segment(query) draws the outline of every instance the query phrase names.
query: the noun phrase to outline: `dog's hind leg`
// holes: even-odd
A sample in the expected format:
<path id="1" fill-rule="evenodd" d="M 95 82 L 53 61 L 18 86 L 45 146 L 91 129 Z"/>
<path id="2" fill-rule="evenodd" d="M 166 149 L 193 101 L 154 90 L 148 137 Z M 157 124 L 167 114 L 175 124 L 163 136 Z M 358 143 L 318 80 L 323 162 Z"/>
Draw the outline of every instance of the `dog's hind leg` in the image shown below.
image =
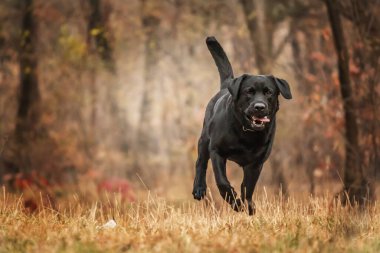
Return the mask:
<path id="1" fill-rule="evenodd" d="M 200 200 L 205 197 L 207 185 L 206 182 L 206 174 L 208 161 L 210 157 L 208 146 L 209 146 L 209 139 L 207 138 L 202 134 L 198 142 L 198 157 L 196 163 L 196 173 L 194 181 L 193 190 L 192 195 L 193 193 L 194 199 Z"/>
<path id="2" fill-rule="evenodd" d="M 240 209 L 241 203 L 240 199 L 237 199 L 237 194 L 234 189 L 231 185 L 227 178 L 226 173 L 226 159 L 222 157 L 214 151 L 211 151 L 211 154 L 210 154 L 212 162 L 215 178 L 217 185 L 218 188 L 221 195 L 232 207 L 235 211 L 239 211 Z"/>
<path id="3" fill-rule="evenodd" d="M 255 205 L 253 201 L 252 200 L 253 193 L 260 174 L 262 169 L 263 164 L 259 164 L 257 165 L 252 165 L 244 166 L 244 176 L 243 181 L 241 185 L 241 194 L 242 202 L 244 203 L 246 199 L 248 204 L 248 209 L 249 215 L 253 215 L 255 212 Z"/>

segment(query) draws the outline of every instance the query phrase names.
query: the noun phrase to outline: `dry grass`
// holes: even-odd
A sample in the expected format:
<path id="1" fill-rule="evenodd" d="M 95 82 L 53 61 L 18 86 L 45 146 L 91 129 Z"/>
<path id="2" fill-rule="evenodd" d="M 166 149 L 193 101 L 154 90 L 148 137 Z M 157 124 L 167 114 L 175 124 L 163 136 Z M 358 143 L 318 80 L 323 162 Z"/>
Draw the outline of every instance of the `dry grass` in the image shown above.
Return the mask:
<path id="1" fill-rule="evenodd" d="M 32 214 L 23 210 L 22 197 L 4 193 L 0 201 L 0 252 L 361 252 L 380 252 L 380 210 L 376 204 L 364 211 L 353 209 L 349 210 L 338 205 L 330 205 L 331 197 L 314 198 L 301 202 L 294 199 L 281 200 L 278 196 L 268 197 L 263 193 L 256 198 L 257 214 L 251 218 L 244 213 L 236 213 L 225 207 L 220 209 L 216 208 L 214 204 L 205 202 L 185 201 L 178 203 L 167 203 L 165 200 L 148 195 L 144 200 L 132 204 L 122 203 L 116 198 L 99 203 L 87 204 L 75 196 L 62 201 L 56 210 L 46 208 Z M 118 224 L 115 229 L 102 229 L 98 227 L 113 217 Z"/>

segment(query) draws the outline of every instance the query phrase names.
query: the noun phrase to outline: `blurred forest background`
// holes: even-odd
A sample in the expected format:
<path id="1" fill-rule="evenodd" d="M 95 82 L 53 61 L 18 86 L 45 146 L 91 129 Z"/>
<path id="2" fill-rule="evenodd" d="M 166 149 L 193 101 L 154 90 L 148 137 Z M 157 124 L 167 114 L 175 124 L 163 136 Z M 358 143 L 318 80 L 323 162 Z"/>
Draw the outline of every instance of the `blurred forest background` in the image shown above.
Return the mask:
<path id="1" fill-rule="evenodd" d="M 191 198 L 197 139 L 200 133 L 206 104 L 219 88 L 218 72 L 205 44 L 206 36 L 214 35 L 224 47 L 238 76 L 243 73 L 264 74 L 271 73 L 288 81 L 294 95 L 293 101 L 281 101 L 274 149 L 260 179 L 259 187 L 272 185 L 275 193 L 281 190 L 284 194 L 336 192 L 343 188 L 372 195 L 375 184 L 380 177 L 380 115 L 379 111 L 380 83 L 379 65 L 380 53 L 380 0 L 328 0 L 324 1 L 292 0 L 287 1 L 273 0 L 74 0 L 1 0 L 0 5 L 0 181 L 11 191 L 37 190 L 56 197 L 71 191 L 94 197 L 103 192 L 119 191 L 125 198 L 132 200 L 139 189 L 153 189 L 159 194 L 175 198 Z M 230 162 L 228 172 L 235 186 L 241 182 L 241 170 Z M 214 187 L 211 167 L 209 166 L 208 186 Z"/>

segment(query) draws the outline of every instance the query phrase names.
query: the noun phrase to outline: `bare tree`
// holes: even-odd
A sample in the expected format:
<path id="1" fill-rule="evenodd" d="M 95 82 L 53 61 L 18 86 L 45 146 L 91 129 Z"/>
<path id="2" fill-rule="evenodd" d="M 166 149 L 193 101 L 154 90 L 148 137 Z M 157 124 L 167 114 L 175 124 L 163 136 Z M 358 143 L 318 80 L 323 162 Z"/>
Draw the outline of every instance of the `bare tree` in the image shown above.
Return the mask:
<path id="1" fill-rule="evenodd" d="M 17 116 L 15 131 L 15 135 L 18 148 L 25 150 L 19 152 L 21 156 L 26 153 L 25 148 L 31 140 L 37 133 L 39 118 L 40 114 L 39 110 L 40 96 L 37 73 L 38 59 L 36 51 L 36 44 L 37 32 L 34 11 L 34 0 L 23 0 L 21 5 L 22 11 L 21 39 L 20 43 L 19 56 L 20 89 L 19 94 Z M 25 170 L 28 166 L 24 166 Z"/>
<path id="2" fill-rule="evenodd" d="M 342 23 L 340 17 L 340 12 L 338 7 L 337 0 L 325 0 L 331 28 L 338 60 L 338 65 L 340 88 L 343 104 L 345 124 L 345 155 L 344 180 L 344 188 L 341 195 L 343 203 L 355 203 L 364 204 L 368 199 L 370 192 L 367 179 L 365 177 L 362 166 L 358 141 L 358 127 L 356 119 L 357 119 L 350 80 L 349 69 L 349 55 L 343 30 Z"/>
<path id="3" fill-rule="evenodd" d="M 159 60 L 160 44 L 159 28 L 161 20 L 160 16 L 156 13 L 157 7 L 157 2 L 146 0 L 141 0 L 141 22 L 145 37 L 144 45 L 145 53 L 144 84 L 142 94 L 142 100 L 140 110 L 140 120 L 138 132 L 137 149 L 138 155 L 137 159 L 138 169 L 143 172 L 150 169 L 153 167 L 157 168 L 160 163 L 159 159 L 161 159 L 160 155 L 162 141 L 160 141 L 161 135 L 160 111 L 157 107 L 159 85 L 157 68 Z M 154 179 L 158 172 L 157 170 L 150 170 L 149 175 L 149 179 Z M 144 155 L 140 155 L 143 151 Z"/>
<path id="4" fill-rule="evenodd" d="M 270 59 L 268 43 L 268 35 L 269 31 L 265 32 L 265 13 L 264 13 L 258 9 L 265 9 L 265 2 L 261 0 L 241 0 L 241 5 L 242 3 L 245 18 L 254 51 L 256 65 L 260 73 L 265 74 L 270 73 L 271 68 L 269 60 Z"/>
<path id="5" fill-rule="evenodd" d="M 144 81 L 143 97 L 141 107 L 140 132 L 139 136 L 140 140 L 141 148 L 150 150 L 154 152 L 158 152 L 158 142 L 157 137 L 153 136 L 153 130 L 155 126 L 151 125 L 152 121 L 156 117 L 154 109 L 154 104 L 157 87 L 155 86 L 156 74 L 156 69 L 159 59 L 159 45 L 160 41 L 158 32 L 158 28 L 160 24 L 160 18 L 151 11 L 149 5 L 152 4 L 148 1 L 144 0 L 142 8 L 142 24 L 145 35 L 145 58 Z"/>
<path id="6" fill-rule="evenodd" d="M 380 68 L 380 27 L 379 29 L 380 18 L 377 14 L 380 10 L 380 5 L 378 1 L 374 0 L 369 0 L 363 1 L 359 0 L 345 1 L 339 0 L 338 4 L 341 11 L 341 15 L 354 24 L 359 36 L 360 43 L 364 46 L 361 48 L 354 48 L 354 54 L 359 62 L 360 71 L 363 73 L 371 73 L 371 75 L 368 79 L 368 88 L 367 95 L 362 98 L 361 104 L 366 104 L 369 102 L 374 116 L 370 123 L 370 128 L 363 129 L 364 134 L 370 135 L 372 148 L 370 158 L 371 160 L 368 165 L 372 170 L 372 172 L 378 180 L 380 173 L 379 174 L 380 167 L 380 145 L 377 139 L 379 126 L 378 107 L 379 109 L 378 96 L 375 87 L 379 85 L 380 76 L 379 66 Z M 368 121 L 364 123 L 368 126 Z M 359 79 L 359 83 L 363 82 Z"/>
<path id="7" fill-rule="evenodd" d="M 94 41 L 95 47 L 97 51 L 107 68 L 112 72 L 115 70 L 114 62 L 113 57 L 113 51 L 111 46 L 107 37 L 106 26 L 106 22 L 108 14 L 101 11 L 102 1 L 100 0 L 89 0 L 90 12 L 88 23 L 88 35 L 89 41 Z"/>

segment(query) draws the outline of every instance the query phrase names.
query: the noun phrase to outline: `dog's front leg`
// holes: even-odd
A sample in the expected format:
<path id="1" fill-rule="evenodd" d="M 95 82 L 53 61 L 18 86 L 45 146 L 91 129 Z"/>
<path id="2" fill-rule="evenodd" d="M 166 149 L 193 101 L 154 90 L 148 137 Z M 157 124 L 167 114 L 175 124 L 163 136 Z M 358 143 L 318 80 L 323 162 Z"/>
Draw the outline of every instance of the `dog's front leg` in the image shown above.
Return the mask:
<path id="1" fill-rule="evenodd" d="M 244 176 L 243 181 L 241 185 L 241 194 L 242 202 L 244 203 L 246 199 L 248 204 L 248 209 L 249 215 L 253 215 L 255 212 L 255 205 L 253 201 L 252 200 L 253 193 L 260 174 L 262 169 L 263 164 L 250 164 L 252 165 L 244 166 Z"/>
<path id="2" fill-rule="evenodd" d="M 207 189 L 206 180 L 206 176 L 207 164 L 210 157 L 208 147 L 209 143 L 209 139 L 206 138 L 202 135 L 198 143 L 198 157 L 196 163 L 196 172 L 193 187 L 193 191 L 192 193 L 194 197 L 194 199 L 200 200 L 204 198 L 206 194 L 206 187 Z"/>
<path id="3" fill-rule="evenodd" d="M 234 189 L 231 185 L 227 178 L 226 173 L 226 159 L 220 156 L 217 152 L 213 151 L 211 151 L 210 156 L 212 161 L 213 169 L 217 186 L 222 197 L 232 206 L 235 211 L 239 211 L 240 209 L 241 203 L 240 199 L 236 198 L 237 194 Z"/>

